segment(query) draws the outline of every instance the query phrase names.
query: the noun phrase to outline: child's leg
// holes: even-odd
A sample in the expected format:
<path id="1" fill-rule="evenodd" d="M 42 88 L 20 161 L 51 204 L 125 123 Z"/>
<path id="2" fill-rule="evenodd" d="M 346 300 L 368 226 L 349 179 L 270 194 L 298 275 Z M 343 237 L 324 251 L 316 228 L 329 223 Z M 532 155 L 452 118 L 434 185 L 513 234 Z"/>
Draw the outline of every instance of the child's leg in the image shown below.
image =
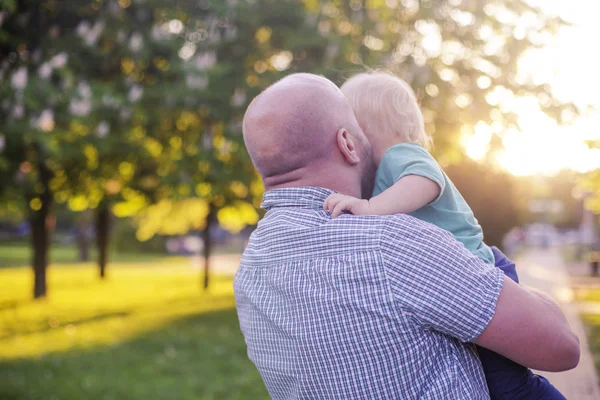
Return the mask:
<path id="1" fill-rule="evenodd" d="M 512 361 L 494 352 L 481 347 L 477 347 L 492 400 L 515 400 L 519 399 L 528 400 L 532 399 L 557 400 L 566 400 L 564 396 L 552 385 L 543 377 L 533 374 L 531 370 Z M 504 274 L 518 283 L 518 277 L 515 266 L 497 247 L 491 247 L 495 258 L 495 265 L 502 270 Z"/>
<path id="2" fill-rule="evenodd" d="M 518 274 L 517 276 L 516 268 L 515 264 L 511 261 L 496 247 L 492 245 L 491 249 L 493 253 L 495 260 L 495 266 L 503 271 L 506 276 L 510 278 L 517 283 L 519 283 Z"/>
<path id="3" fill-rule="evenodd" d="M 491 400 L 567 400 L 546 378 L 535 374 L 529 369 L 485 348 L 478 347 L 479 356 L 483 367 Z"/>

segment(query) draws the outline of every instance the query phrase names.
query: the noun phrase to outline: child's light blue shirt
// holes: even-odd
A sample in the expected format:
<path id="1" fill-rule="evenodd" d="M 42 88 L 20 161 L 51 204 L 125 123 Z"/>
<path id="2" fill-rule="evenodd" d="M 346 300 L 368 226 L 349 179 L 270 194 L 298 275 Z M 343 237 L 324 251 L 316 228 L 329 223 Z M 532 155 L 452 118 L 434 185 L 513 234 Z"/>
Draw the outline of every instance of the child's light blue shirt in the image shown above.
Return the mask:
<path id="1" fill-rule="evenodd" d="M 434 201 L 409 215 L 433 224 L 452 233 L 471 252 L 486 263 L 494 264 L 494 256 L 491 249 L 483 242 L 483 231 L 472 211 L 460 193 L 435 160 L 425 149 L 418 145 L 410 143 L 402 143 L 394 146 L 387 150 L 382 159 L 377 171 L 373 196 L 377 195 L 393 185 L 401 178 L 408 175 L 419 175 L 432 180 L 440 186 L 440 194 Z"/>

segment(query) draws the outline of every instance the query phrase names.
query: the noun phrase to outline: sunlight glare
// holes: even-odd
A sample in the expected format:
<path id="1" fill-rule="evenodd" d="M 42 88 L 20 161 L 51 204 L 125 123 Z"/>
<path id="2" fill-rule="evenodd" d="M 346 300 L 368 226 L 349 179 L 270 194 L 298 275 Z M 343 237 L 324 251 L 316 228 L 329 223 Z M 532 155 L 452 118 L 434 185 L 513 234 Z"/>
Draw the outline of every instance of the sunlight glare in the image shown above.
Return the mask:
<path id="1" fill-rule="evenodd" d="M 540 101 L 546 106 L 551 105 L 551 98 L 542 94 L 537 98 L 531 96 L 522 98 L 516 97 L 503 87 L 497 87 L 487 94 L 486 101 L 491 105 L 497 106 L 502 113 L 517 113 L 519 129 L 505 130 L 493 125 L 490 131 L 501 137 L 504 148 L 495 154 L 496 162 L 513 175 L 553 175 L 564 169 L 584 172 L 600 168 L 600 149 L 589 149 L 584 141 L 600 139 L 600 111 L 586 111 L 590 107 L 600 110 L 600 58 L 594 56 L 593 38 L 600 37 L 600 26 L 597 22 L 597 16 L 600 12 L 600 3 L 578 0 L 567 2 L 556 0 L 527 0 L 531 5 L 540 8 L 551 15 L 558 15 L 572 24 L 563 28 L 542 47 L 527 51 L 518 62 L 519 72 L 517 81 L 521 83 L 531 82 L 537 85 L 549 84 L 554 97 L 561 102 L 572 102 L 583 111 L 579 117 L 575 116 L 569 125 L 560 126 L 541 110 Z M 468 156 L 475 159 L 482 159 L 488 151 L 490 139 L 485 140 L 487 133 L 482 127 L 471 135 L 463 135 L 462 143 Z M 519 25 L 527 26 L 533 23 L 531 15 L 524 15 L 519 18 Z M 481 87 L 486 87 L 487 80 L 482 79 L 476 83 Z M 532 34 L 531 39 L 546 39 Z"/>
<path id="2" fill-rule="evenodd" d="M 492 128 L 488 125 L 480 121 L 475 126 L 473 133 L 465 132 L 463 130 L 462 139 L 462 143 L 468 156 L 473 159 L 478 161 L 483 159 L 489 150 L 489 146 L 492 136 Z"/>

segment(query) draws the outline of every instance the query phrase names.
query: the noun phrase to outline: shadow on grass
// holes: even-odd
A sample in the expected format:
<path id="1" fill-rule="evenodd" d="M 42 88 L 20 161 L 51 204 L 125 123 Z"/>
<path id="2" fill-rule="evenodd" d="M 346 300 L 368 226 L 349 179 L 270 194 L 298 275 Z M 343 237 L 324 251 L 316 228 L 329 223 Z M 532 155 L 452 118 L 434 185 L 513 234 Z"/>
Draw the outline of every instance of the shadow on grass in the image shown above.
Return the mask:
<path id="1" fill-rule="evenodd" d="M 91 317 L 76 319 L 67 321 L 61 325 L 71 324 L 75 326 L 81 324 L 99 321 L 116 317 L 126 317 L 132 313 L 129 311 L 118 311 L 95 315 Z M 40 333 L 48 331 L 56 328 L 56 326 L 45 325 L 43 327 L 35 329 L 29 329 L 29 330 L 20 328 L 17 330 L 11 333 L 3 335 L 0 335 L 0 340 L 7 339 L 18 336 L 29 334 Z"/>
<path id="2" fill-rule="evenodd" d="M 227 295 L 221 296 L 208 296 L 204 297 L 201 295 L 198 297 L 189 297 L 175 298 L 154 304 L 149 304 L 128 308 L 122 310 L 97 314 L 89 317 L 77 318 L 48 318 L 56 321 L 56 325 L 52 326 L 44 320 L 40 323 L 29 326 L 24 326 L 17 320 L 5 325 L 4 329 L 7 333 L 0 335 L 0 340 L 10 339 L 15 337 L 46 332 L 55 329 L 59 329 L 68 325 L 72 325 L 76 328 L 80 325 L 93 322 L 134 315 L 162 313 L 174 307 L 192 306 L 202 302 L 203 307 L 210 309 L 222 309 L 228 307 L 231 303 L 231 296 Z M 4 302 L 4 309 L 15 309 L 31 300 L 25 300 L 23 301 L 10 301 Z M 2 310 L 3 303 L 0 303 L 0 310 Z"/>
<path id="3" fill-rule="evenodd" d="M 0 311 L 2 311 L 12 309 L 16 309 L 22 305 L 27 303 L 31 301 L 32 300 L 6 300 L 8 301 L 4 301 L 0 302 Z"/>
<path id="4" fill-rule="evenodd" d="M 247 358 L 245 344 L 239 329 L 235 308 L 198 314 L 175 321 L 166 326 L 113 346 L 51 354 L 37 359 L 25 359 L 0 362 L 0 399 L 6 400 L 97 399 L 182 399 L 268 399 L 268 395 L 257 371 Z"/>

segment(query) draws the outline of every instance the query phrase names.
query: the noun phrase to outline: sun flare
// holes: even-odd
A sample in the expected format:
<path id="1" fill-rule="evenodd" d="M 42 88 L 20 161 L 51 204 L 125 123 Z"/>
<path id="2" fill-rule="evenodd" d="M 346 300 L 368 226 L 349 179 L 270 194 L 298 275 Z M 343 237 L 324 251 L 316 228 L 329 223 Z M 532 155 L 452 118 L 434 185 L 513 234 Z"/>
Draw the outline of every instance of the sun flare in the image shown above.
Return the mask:
<path id="1" fill-rule="evenodd" d="M 503 111 L 513 111 L 519 115 L 519 129 L 502 130 L 479 123 L 469 133 L 463 132 L 462 143 L 468 156 L 476 160 L 482 160 L 488 152 L 492 134 L 498 134 L 502 139 L 503 148 L 492 156 L 501 167 L 515 175 L 552 175 L 564 169 L 586 172 L 600 167 L 600 149 L 589 149 L 585 141 L 600 139 L 600 58 L 593 56 L 593 50 L 589 45 L 590 39 L 600 37 L 600 24 L 595 20 L 600 10 L 600 3 L 578 0 L 567 2 L 556 0 L 529 0 L 532 5 L 540 7 L 550 14 L 559 15 L 572 24 L 561 28 L 557 35 L 544 48 L 529 50 L 519 62 L 519 73 L 532 78 L 538 83 L 548 82 L 551 86 L 554 96 L 561 101 L 572 102 L 584 111 L 568 125 L 560 126 L 541 111 L 535 98 L 515 98 L 509 94 L 491 92 L 489 102 L 497 102 Z"/>

